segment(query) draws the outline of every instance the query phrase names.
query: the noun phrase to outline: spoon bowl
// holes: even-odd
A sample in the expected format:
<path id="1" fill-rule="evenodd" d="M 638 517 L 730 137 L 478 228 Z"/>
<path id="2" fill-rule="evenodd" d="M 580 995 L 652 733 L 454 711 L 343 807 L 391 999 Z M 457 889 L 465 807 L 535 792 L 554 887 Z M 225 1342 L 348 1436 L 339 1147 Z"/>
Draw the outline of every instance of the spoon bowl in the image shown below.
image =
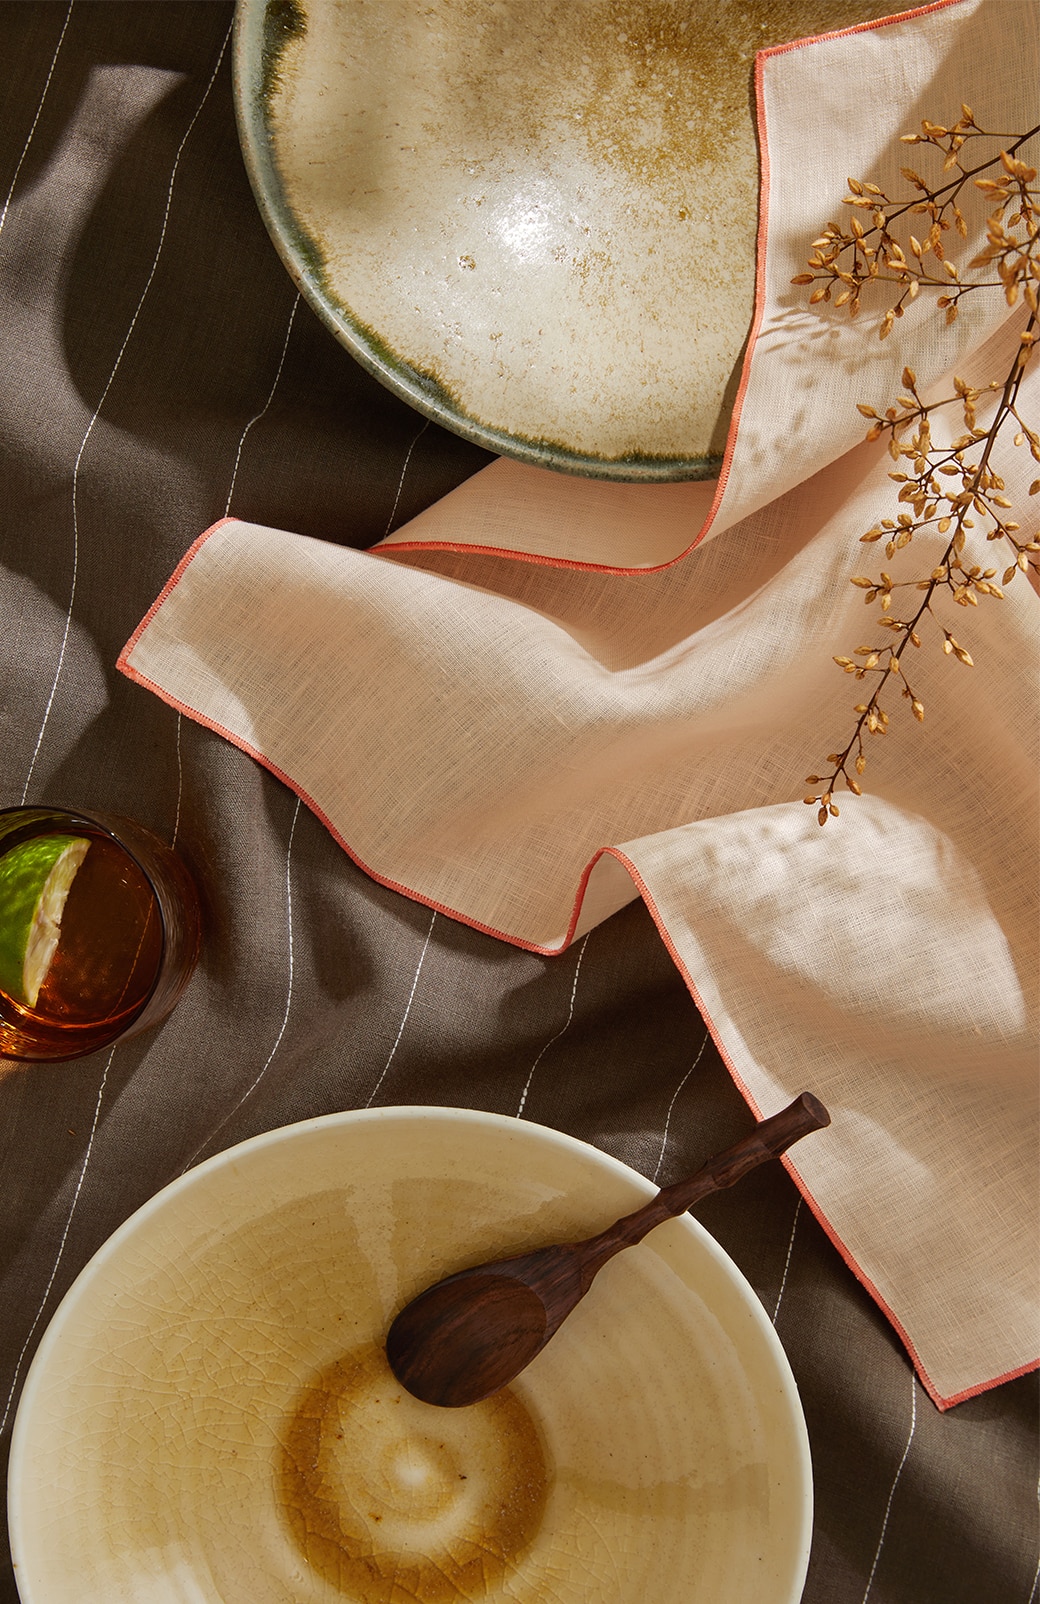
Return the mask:
<path id="1" fill-rule="evenodd" d="M 522 1265 L 538 1255 L 528 1255 L 521 1259 L 452 1277 L 436 1284 L 410 1302 L 396 1319 L 387 1340 L 387 1351 L 393 1373 L 416 1396 L 427 1402 L 457 1408 L 475 1402 L 473 1374 L 479 1374 L 482 1399 L 506 1386 L 541 1350 L 551 1334 L 544 1297 L 518 1275 L 509 1273 L 511 1264 Z M 430 1333 L 435 1331 L 438 1338 L 431 1350 Z"/>
<path id="2" fill-rule="evenodd" d="M 830 1115 L 818 1099 L 806 1091 L 782 1111 L 757 1125 L 750 1135 L 710 1161 L 692 1176 L 663 1189 L 642 1207 L 586 1241 L 551 1245 L 530 1253 L 479 1265 L 440 1280 L 411 1300 L 394 1319 L 386 1339 L 387 1359 L 396 1378 L 414 1397 L 433 1405 L 456 1408 L 478 1403 L 502 1389 L 532 1362 L 587 1292 L 600 1268 L 615 1254 L 639 1242 L 654 1227 L 683 1212 L 709 1194 L 730 1185 L 807 1134 L 830 1124 Z"/>

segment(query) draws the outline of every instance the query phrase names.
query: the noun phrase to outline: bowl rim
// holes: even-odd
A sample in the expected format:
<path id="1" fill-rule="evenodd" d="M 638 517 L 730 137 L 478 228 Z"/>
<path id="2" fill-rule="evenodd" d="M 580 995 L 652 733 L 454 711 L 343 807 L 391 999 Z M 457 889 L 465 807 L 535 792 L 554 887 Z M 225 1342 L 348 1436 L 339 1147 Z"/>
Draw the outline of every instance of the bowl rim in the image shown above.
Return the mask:
<path id="1" fill-rule="evenodd" d="M 261 1132 L 215 1154 L 175 1177 L 130 1214 L 105 1240 L 72 1281 L 48 1323 L 26 1375 L 12 1428 L 8 1476 L 7 1503 L 10 1543 L 21 1604 L 52 1604 L 36 1591 L 27 1570 L 27 1547 L 22 1528 L 22 1469 L 31 1452 L 30 1417 L 53 1354 L 78 1313 L 78 1307 L 104 1269 L 160 1213 L 204 1179 L 266 1149 L 305 1137 L 309 1132 L 383 1121 L 435 1121 L 489 1126 L 500 1131 L 529 1136 L 598 1164 L 608 1173 L 633 1183 L 646 1198 L 656 1195 L 659 1187 L 625 1162 L 582 1139 L 532 1121 L 483 1110 L 448 1106 L 407 1104 L 331 1112 Z M 801 1479 L 800 1526 L 792 1551 L 790 1591 L 784 1600 L 779 1597 L 770 1604 L 798 1604 L 804 1588 L 812 1540 L 814 1501 L 810 1444 L 799 1392 L 786 1352 L 760 1299 L 739 1267 L 701 1223 L 688 1212 L 674 1218 L 727 1276 L 769 1353 L 784 1406 L 794 1462 L 790 1467 Z"/>
<path id="2" fill-rule="evenodd" d="M 272 150 L 265 75 L 275 76 L 277 56 L 267 42 L 269 18 L 276 7 L 298 12 L 313 0 L 236 0 L 232 53 L 233 100 L 240 145 L 251 188 L 270 237 L 293 282 L 323 324 L 367 372 L 423 416 L 488 451 L 551 470 L 595 479 L 642 484 L 718 479 L 724 455 L 682 456 L 631 455 L 614 458 L 599 457 L 556 442 L 527 439 L 473 419 L 432 382 L 383 345 L 377 331 L 368 329 L 329 293 L 315 264 L 316 253 L 288 198 Z"/>

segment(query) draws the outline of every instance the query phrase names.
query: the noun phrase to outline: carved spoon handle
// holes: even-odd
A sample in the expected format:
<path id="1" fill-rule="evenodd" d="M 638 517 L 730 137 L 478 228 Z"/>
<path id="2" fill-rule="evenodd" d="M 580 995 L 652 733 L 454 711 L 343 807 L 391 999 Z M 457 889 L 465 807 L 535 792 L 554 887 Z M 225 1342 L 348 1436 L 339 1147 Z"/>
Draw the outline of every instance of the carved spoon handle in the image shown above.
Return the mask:
<path id="1" fill-rule="evenodd" d="M 665 1188 L 640 1209 L 618 1221 L 582 1246 L 592 1273 L 617 1252 L 640 1241 L 648 1232 L 667 1219 L 681 1214 L 706 1196 L 733 1184 L 766 1160 L 779 1155 L 794 1142 L 830 1124 L 830 1115 L 822 1103 L 811 1093 L 805 1091 L 785 1109 L 758 1124 L 748 1136 L 712 1160 L 694 1175 Z"/>

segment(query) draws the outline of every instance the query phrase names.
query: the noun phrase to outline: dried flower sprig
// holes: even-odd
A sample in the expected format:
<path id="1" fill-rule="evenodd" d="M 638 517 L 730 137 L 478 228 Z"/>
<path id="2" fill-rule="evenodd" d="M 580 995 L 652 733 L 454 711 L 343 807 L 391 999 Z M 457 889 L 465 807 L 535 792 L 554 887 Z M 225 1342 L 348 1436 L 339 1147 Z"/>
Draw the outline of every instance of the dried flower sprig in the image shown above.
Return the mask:
<path id="1" fill-rule="evenodd" d="M 871 284 L 896 284 L 901 291 L 882 317 L 878 337 L 886 339 L 906 306 L 925 289 L 942 291 L 937 301 L 949 324 L 956 320 L 962 296 L 981 289 L 1004 288 L 1009 304 L 1014 304 L 1023 280 L 1032 311 L 1036 312 L 1038 275 L 1031 275 L 1028 264 L 1037 241 L 1037 192 L 1029 188 L 1037 173 L 1017 159 L 1016 152 L 1040 131 L 1040 125 L 1008 139 L 1007 146 L 969 168 L 960 157 L 969 140 L 1001 140 L 1008 137 L 979 128 L 970 107 L 962 104 L 960 120 L 951 128 L 923 120 L 920 132 L 902 136 L 903 143 L 929 145 L 944 154 L 942 172 L 955 176 L 931 186 L 912 168 L 900 169 L 915 193 L 909 199 L 893 200 L 876 184 L 850 178 L 844 205 L 853 209 L 848 228 L 831 221 L 812 245 L 808 265 L 812 271 L 794 276 L 794 285 L 815 285 L 809 304 L 832 301 L 855 317 L 860 313 L 864 288 Z M 952 228 L 964 240 L 969 230 L 960 203 L 965 187 L 971 184 L 990 194 L 999 207 L 991 219 L 987 249 L 972 261 L 971 267 L 995 266 L 997 277 L 963 281 L 957 264 L 949 259 L 943 237 Z M 892 224 L 920 216 L 926 220 L 919 237 L 908 229 L 905 245 L 894 235 Z M 1004 214 L 1016 195 L 1019 209 L 1005 220 Z M 1003 169 L 997 178 L 987 179 L 977 176 L 996 168 Z M 855 213 L 870 212 L 869 227 Z"/>
<path id="2" fill-rule="evenodd" d="M 844 749 L 828 754 L 829 776 L 807 775 L 807 784 L 823 788 L 804 797 L 822 825 L 840 813 L 834 798 L 839 781 L 856 796 L 867 761 L 864 736 L 887 733 L 890 721 L 880 695 L 895 683 L 920 722 L 925 706 L 908 681 L 905 655 L 922 644 L 920 625 L 936 625 L 944 653 L 971 668 L 974 659 L 938 615 L 934 604 L 943 599 L 964 607 L 978 606 L 980 596 L 997 600 L 1021 570 L 1040 574 L 1040 540 L 1021 540 L 1004 482 L 990 464 L 997 438 L 1010 423 L 1018 425 L 1013 441 L 1040 463 L 1040 438 L 1018 412 L 1022 378 L 1040 343 L 1040 198 L 1035 171 L 1015 154 L 1040 128 L 1010 137 L 979 130 L 970 108 L 962 105 L 962 118 L 951 128 L 923 121 L 921 133 L 903 136 L 904 142 L 931 145 L 944 153 L 943 173 L 955 171 L 955 178 L 931 188 L 910 168 L 902 171 L 916 193 L 909 201 L 893 202 L 876 186 L 850 178 L 848 206 L 872 211 L 872 229 L 865 229 L 854 215 L 847 233 L 833 223 L 812 245 L 811 273 L 796 276 L 795 284 L 820 283 L 809 301 L 827 301 L 838 284 L 835 302 L 857 316 L 867 283 L 896 283 L 901 293 L 880 319 L 879 336 L 886 339 L 903 308 L 925 288 L 942 288 L 936 303 L 953 323 L 961 297 L 974 290 L 1001 290 L 1009 306 L 1023 298 L 1030 315 L 1005 378 L 980 389 L 955 376 L 953 395 L 925 403 L 912 368 L 902 370 L 903 395 L 882 415 L 865 402 L 857 408 L 869 422 L 868 441 L 887 435 L 901 510 L 859 537 L 866 544 L 883 542 L 890 561 L 926 529 L 949 537 L 943 555 L 929 574 L 894 580 L 888 572 L 851 578 L 868 605 L 878 604 L 886 638 L 833 659 L 843 672 L 871 684 L 871 694 L 855 705 L 856 723 Z M 997 204 L 988 220 L 987 243 L 968 268 L 997 276 L 963 279 L 957 265 L 946 258 L 943 236 L 952 226 L 963 239 L 968 231 L 958 200 L 969 181 Z M 1005 541 L 1015 556 L 997 584 L 997 567 L 986 567 L 965 555 L 970 532 L 972 540 Z M 932 438 L 931 414 L 948 407 L 960 407 L 964 432 L 947 446 L 937 447 Z M 969 139 L 1008 138 L 1007 146 L 985 163 L 965 168 L 960 155 Z M 924 241 L 908 235 L 909 258 L 891 231 L 894 221 L 924 213 L 930 222 Z M 978 403 L 995 392 L 997 400 L 988 428 L 978 427 Z M 893 615 L 893 601 L 901 590 L 914 594 L 906 616 Z M 1029 495 L 1040 493 L 1039 478 L 1031 484 Z M 980 178 L 978 174 L 996 168 L 996 177 Z"/>

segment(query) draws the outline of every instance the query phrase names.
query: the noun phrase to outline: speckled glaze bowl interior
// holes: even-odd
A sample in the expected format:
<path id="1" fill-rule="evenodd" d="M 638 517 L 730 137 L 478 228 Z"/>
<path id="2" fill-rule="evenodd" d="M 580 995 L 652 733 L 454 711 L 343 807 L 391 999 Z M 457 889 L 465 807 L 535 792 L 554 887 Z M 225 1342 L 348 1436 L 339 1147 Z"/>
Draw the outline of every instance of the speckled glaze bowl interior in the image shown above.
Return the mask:
<path id="1" fill-rule="evenodd" d="M 263 215 L 288 268 L 322 319 L 367 368 L 426 415 L 491 449 L 545 466 L 597 477 L 644 481 L 714 477 L 721 462 L 753 310 L 759 180 L 751 70 L 757 49 L 882 15 L 893 6 L 866 0 L 459 0 L 238 0 L 235 55 L 236 103 L 246 162 Z"/>
<path id="2" fill-rule="evenodd" d="M 804 1423 L 788 1364 L 758 1300 L 723 1252 L 688 1215 L 604 1268 L 591 1294 L 513 1387 L 473 1409 L 439 1410 L 410 1399 L 390 1375 L 380 1344 L 392 1314 L 427 1282 L 465 1264 L 595 1230 L 652 1194 L 650 1182 L 585 1144 L 519 1120 L 457 1110 L 394 1109 L 333 1115 L 267 1134 L 210 1160 L 160 1193 L 110 1238 L 66 1296 L 33 1361 L 15 1428 L 10 1489 L 11 1528 L 22 1604 L 449 1604 L 462 1600 L 547 1604 L 796 1604 L 805 1577 L 811 1521 L 811 1480 Z"/>

